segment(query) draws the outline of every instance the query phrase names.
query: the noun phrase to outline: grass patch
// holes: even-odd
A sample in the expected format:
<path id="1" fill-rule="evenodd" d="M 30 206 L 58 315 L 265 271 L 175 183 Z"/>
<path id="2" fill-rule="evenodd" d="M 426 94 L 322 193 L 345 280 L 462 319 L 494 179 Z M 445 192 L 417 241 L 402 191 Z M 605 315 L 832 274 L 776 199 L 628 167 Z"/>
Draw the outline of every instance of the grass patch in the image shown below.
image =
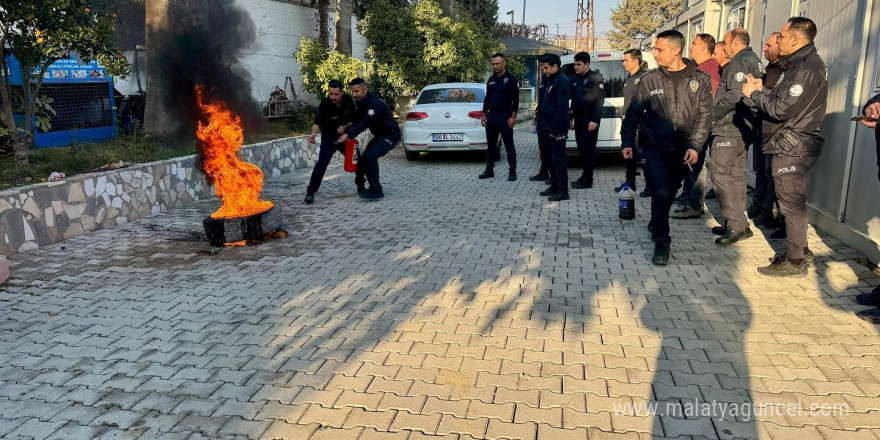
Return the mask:
<path id="1" fill-rule="evenodd" d="M 16 168 L 13 155 L 0 157 L 0 190 L 37 183 L 45 181 L 52 172 L 63 172 L 66 176 L 93 171 L 112 164 L 125 163 L 144 163 L 195 154 L 197 150 L 195 142 L 184 144 L 176 144 L 153 137 L 120 135 L 108 141 L 97 143 L 75 143 L 68 147 L 44 148 L 30 150 L 30 170 L 23 172 Z M 249 144 L 305 134 L 310 130 L 311 120 L 304 114 L 267 122 L 262 132 L 245 135 L 245 143 Z"/>

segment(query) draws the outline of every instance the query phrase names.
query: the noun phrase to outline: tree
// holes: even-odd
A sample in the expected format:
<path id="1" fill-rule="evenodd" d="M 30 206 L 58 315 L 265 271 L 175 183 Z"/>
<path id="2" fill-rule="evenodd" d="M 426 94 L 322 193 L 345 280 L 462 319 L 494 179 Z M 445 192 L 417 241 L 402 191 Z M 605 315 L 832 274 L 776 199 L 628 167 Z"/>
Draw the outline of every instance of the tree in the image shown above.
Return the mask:
<path id="1" fill-rule="evenodd" d="M 143 131 L 147 134 L 157 134 L 166 133 L 170 124 L 167 111 L 164 106 L 163 97 L 166 93 L 161 78 L 161 68 L 155 60 L 159 59 L 162 49 L 162 35 L 170 31 L 171 23 L 171 15 L 169 9 L 171 0 L 145 0 L 146 15 L 145 24 L 145 36 L 147 67 L 147 81 Z"/>
<path id="2" fill-rule="evenodd" d="M 318 38 L 322 45 L 329 48 L 329 0 L 317 0 L 317 4 L 318 18 L 317 22 L 318 26 Z"/>
<path id="3" fill-rule="evenodd" d="M 353 9 L 353 0 L 336 0 L 335 32 L 334 45 L 335 50 L 345 55 L 352 56 L 352 32 L 351 21 Z"/>
<path id="4" fill-rule="evenodd" d="M 499 38 L 503 39 L 515 36 L 521 36 L 550 44 L 551 40 L 549 27 L 545 24 L 539 24 L 532 26 L 528 25 L 524 27 L 520 25 L 498 22 L 493 29 L 493 33 Z"/>
<path id="5" fill-rule="evenodd" d="M 76 53 L 84 63 L 96 59 L 113 75 L 127 75 L 128 63 L 113 41 L 115 14 L 106 7 L 106 2 L 94 0 L 4 0 L 0 10 L 0 75 L 2 79 L 0 90 L 0 100 L 2 104 L 0 134 L 9 136 L 14 147 L 16 164 L 22 170 L 29 169 L 29 152 L 33 143 L 33 123 L 35 116 L 43 118 L 37 122 L 44 129 L 48 129 L 48 117 L 40 114 L 40 108 L 51 113 L 51 102 L 40 95 L 44 74 L 54 62 Z M 7 55 L 14 55 L 20 64 L 20 72 L 23 84 L 20 92 L 13 91 Z M 15 113 L 21 110 L 20 122 L 16 123 Z"/>
<path id="6" fill-rule="evenodd" d="M 665 23 L 680 13 L 682 4 L 681 0 L 621 0 L 617 7 L 612 9 L 611 20 L 613 28 L 606 34 L 614 50 L 623 50 L 636 46 L 639 40 L 634 37 L 639 34 L 649 35 Z"/>
<path id="7" fill-rule="evenodd" d="M 498 10 L 499 12 L 498 0 L 458 0 L 457 4 L 463 13 L 481 25 L 487 32 L 492 30 L 498 20 Z"/>
<path id="8" fill-rule="evenodd" d="M 450 17 L 454 17 L 454 0 L 438 0 L 439 6 L 445 16 Z"/>
<path id="9" fill-rule="evenodd" d="M 370 43 L 367 54 L 370 60 L 368 71 L 371 88 L 387 101 L 392 102 L 402 95 L 412 95 L 428 84 L 453 81 L 481 81 L 488 70 L 489 57 L 501 47 L 500 42 L 488 35 L 479 24 L 467 17 L 460 17 L 454 20 L 444 15 L 435 0 L 421 0 L 416 5 L 396 6 L 391 1 L 381 0 L 374 3 L 364 18 L 357 26 Z"/>

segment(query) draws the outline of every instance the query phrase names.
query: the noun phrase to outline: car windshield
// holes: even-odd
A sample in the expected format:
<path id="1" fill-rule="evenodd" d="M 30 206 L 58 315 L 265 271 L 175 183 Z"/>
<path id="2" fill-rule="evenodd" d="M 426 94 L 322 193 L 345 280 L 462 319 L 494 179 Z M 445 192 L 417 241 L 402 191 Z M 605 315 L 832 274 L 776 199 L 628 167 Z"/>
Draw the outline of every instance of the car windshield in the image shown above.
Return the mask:
<path id="1" fill-rule="evenodd" d="M 416 104 L 462 103 L 482 103 L 485 96 L 485 91 L 480 88 L 449 87 L 451 88 L 440 88 L 423 90 Z"/>
<path id="2" fill-rule="evenodd" d="M 619 60 L 609 60 L 605 61 L 594 61 L 590 63 L 590 69 L 602 75 L 605 81 L 605 90 L 607 98 L 614 98 L 623 97 L 623 85 L 628 74 L 627 73 Z M 563 68 L 564 73 L 572 77 L 575 75 L 573 64 L 566 64 Z"/>

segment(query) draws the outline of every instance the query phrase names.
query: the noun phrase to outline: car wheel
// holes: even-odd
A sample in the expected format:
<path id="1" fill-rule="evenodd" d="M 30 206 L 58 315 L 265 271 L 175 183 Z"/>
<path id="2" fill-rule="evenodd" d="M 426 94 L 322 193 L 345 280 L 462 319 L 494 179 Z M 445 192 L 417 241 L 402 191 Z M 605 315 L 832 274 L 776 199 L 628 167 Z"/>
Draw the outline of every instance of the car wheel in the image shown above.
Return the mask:
<path id="1" fill-rule="evenodd" d="M 414 161 L 419 159 L 420 157 L 420 152 L 416 151 L 405 150 L 405 156 L 408 161 Z"/>

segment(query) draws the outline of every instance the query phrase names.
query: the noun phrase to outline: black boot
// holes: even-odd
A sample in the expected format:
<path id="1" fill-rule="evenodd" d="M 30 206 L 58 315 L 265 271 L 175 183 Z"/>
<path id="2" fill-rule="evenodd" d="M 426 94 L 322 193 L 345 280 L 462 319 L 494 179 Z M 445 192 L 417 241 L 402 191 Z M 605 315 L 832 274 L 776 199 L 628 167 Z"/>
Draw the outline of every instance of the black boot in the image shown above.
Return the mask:
<path id="1" fill-rule="evenodd" d="M 478 176 L 479 179 L 485 179 L 494 177 L 494 173 L 493 168 L 491 168 L 487 167 L 483 173 Z"/>
<path id="2" fill-rule="evenodd" d="M 308 194 L 306 195 L 304 201 L 306 204 L 310 204 L 314 203 L 314 194 L 310 193 L 306 193 Z"/>
<path id="3" fill-rule="evenodd" d="M 873 324 L 880 324 L 880 308 L 873 308 L 857 313 L 858 317 Z"/>
<path id="4" fill-rule="evenodd" d="M 509 171 L 508 180 L 509 181 L 516 181 L 517 179 L 517 175 L 515 167 L 510 167 Z"/>
<path id="5" fill-rule="evenodd" d="M 783 225 L 781 228 L 771 233 L 770 238 L 773 239 L 782 239 L 787 237 L 786 227 Z"/>
<path id="6" fill-rule="evenodd" d="M 555 201 L 560 201 L 569 200 L 570 198 L 568 193 L 564 193 L 560 192 L 560 193 L 553 194 L 548 197 L 548 200 L 552 202 Z"/>
<path id="7" fill-rule="evenodd" d="M 880 286 L 877 286 L 872 292 L 859 294 L 856 298 L 856 300 L 859 304 L 867 306 L 880 306 Z"/>
<path id="8" fill-rule="evenodd" d="M 550 196 L 559 193 L 559 189 L 552 187 L 549 188 L 543 191 L 539 192 L 539 195 L 544 196 Z"/>
<path id="9" fill-rule="evenodd" d="M 753 233 L 750 228 L 747 227 L 746 229 L 740 232 L 733 231 L 732 229 L 728 229 L 723 235 L 715 240 L 716 244 L 722 246 L 728 246 L 738 242 L 752 237 Z"/>
<path id="10" fill-rule="evenodd" d="M 545 173 L 538 172 L 540 173 L 530 177 L 529 178 L 530 181 L 544 181 L 548 179 L 548 175 Z"/>
<path id="11" fill-rule="evenodd" d="M 655 265 L 667 265 L 670 257 L 671 240 L 669 236 L 664 237 L 655 237 L 654 241 L 655 245 L 654 253 L 652 259 L 652 263 Z"/>

